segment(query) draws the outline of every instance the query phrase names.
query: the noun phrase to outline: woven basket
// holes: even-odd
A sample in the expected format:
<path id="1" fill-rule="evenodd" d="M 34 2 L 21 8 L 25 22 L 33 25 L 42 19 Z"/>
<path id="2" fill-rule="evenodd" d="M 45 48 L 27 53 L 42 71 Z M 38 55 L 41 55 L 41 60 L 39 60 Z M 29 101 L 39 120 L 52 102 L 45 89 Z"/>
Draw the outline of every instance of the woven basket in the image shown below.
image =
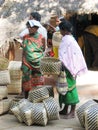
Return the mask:
<path id="1" fill-rule="evenodd" d="M 0 70 L 6 70 L 8 68 L 9 60 L 6 58 L 0 55 Z"/>
<path id="2" fill-rule="evenodd" d="M 10 73 L 10 76 L 12 80 L 18 80 L 22 78 L 22 73 L 21 68 L 22 62 L 20 61 L 10 61 L 9 64 L 8 69 Z"/>
<path id="3" fill-rule="evenodd" d="M 15 116 L 18 120 L 19 122 L 23 122 L 23 120 L 20 114 L 20 108 L 27 104 L 29 101 L 26 99 L 22 99 L 18 102 L 18 106 L 17 104 L 12 107 L 13 108 L 10 108 L 11 111 Z"/>
<path id="4" fill-rule="evenodd" d="M 7 84 L 8 91 L 8 94 L 20 94 L 22 90 L 22 79 L 18 79 L 20 80 L 11 80 L 11 82 L 8 86 Z"/>
<path id="5" fill-rule="evenodd" d="M 42 87 L 40 88 L 35 88 L 35 89 L 30 91 L 29 94 L 28 98 L 29 100 L 30 101 L 34 103 L 42 102 L 43 100 L 49 97 L 49 93 L 47 89 L 48 88 Z"/>
<path id="6" fill-rule="evenodd" d="M 8 112 L 10 107 L 10 100 L 9 99 L 5 99 L 1 101 L 0 102 L 0 115 L 4 114 Z"/>
<path id="7" fill-rule="evenodd" d="M 98 105 L 94 100 L 90 100 L 88 101 L 82 105 L 76 110 L 77 116 L 79 120 L 82 127 L 85 127 L 85 123 L 84 112 L 92 106 L 97 104 Z"/>
<path id="8" fill-rule="evenodd" d="M 58 120 L 59 118 L 59 105 L 55 100 L 53 97 L 50 97 L 44 100 L 43 101 L 45 108 L 47 112 L 48 118 L 48 120 Z"/>
<path id="9" fill-rule="evenodd" d="M 43 103 L 35 103 L 32 111 L 32 118 L 34 122 L 34 124 L 39 125 L 46 126 L 48 121 L 47 114 L 46 110 Z"/>
<path id="10" fill-rule="evenodd" d="M 10 83 L 11 82 L 10 79 L 10 75 L 9 70 L 3 70 L 1 71 L 0 72 L 0 85 L 6 85 Z"/>
<path id="11" fill-rule="evenodd" d="M 85 116 L 85 130 L 98 130 L 98 104 L 94 105 L 87 109 L 84 114 Z"/>
<path id="12" fill-rule="evenodd" d="M 31 104 L 30 102 L 24 105 L 24 106 L 20 108 L 20 115 L 23 121 L 26 125 L 31 126 L 34 122 L 34 120 L 32 118 L 32 110 L 34 106 L 32 102 Z"/>
<path id="13" fill-rule="evenodd" d="M 54 91 L 52 86 L 50 85 L 43 85 L 41 86 L 35 86 L 38 88 L 42 88 L 43 87 L 47 88 L 47 89 L 49 93 L 49 97 L 54 97 Z"/>
<path id="14" fill-rule="evenodd" d="M 6 86 L 0 86 L 0 100 L 5 99 L 3 98 L 7 98 L 8 94 L 8 90 Z"/>
<path id="15" fill-rule="evenodd" d="M 59 75 L 60 73 L 61 65 L 61 61 L 58 59 L 51 57 L 43 57 L 45 58 L 41 59 L 40 65 L 40 69 L 42 73 L 42 74 L 47 75 Z"/>
<path id="16" fill-rule="evenodd" d="M 9 114 L 12 114 L 11 110 L 14 106 L 18 106 L 19 104 L 20 99 L 15 98 L 11 100 L 10 105 Z"/>

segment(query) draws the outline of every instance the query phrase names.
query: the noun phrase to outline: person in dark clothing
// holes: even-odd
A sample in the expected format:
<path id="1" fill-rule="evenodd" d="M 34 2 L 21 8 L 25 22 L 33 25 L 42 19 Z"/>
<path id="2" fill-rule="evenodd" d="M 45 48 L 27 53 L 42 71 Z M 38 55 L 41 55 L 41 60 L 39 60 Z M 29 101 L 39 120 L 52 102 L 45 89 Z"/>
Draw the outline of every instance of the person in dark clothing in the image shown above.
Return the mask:
<path id="1" fill-rule="evenodd" d="M 85 54 L 85 58 L 87 65 L 88 69 L 90 69 L 94 68 L 92 69 L 96 68 L 94 69 L 98 68 L 98 25 L 91 25 L 87 27 L 84 32 L 83 36 L 84 42 Z"/>

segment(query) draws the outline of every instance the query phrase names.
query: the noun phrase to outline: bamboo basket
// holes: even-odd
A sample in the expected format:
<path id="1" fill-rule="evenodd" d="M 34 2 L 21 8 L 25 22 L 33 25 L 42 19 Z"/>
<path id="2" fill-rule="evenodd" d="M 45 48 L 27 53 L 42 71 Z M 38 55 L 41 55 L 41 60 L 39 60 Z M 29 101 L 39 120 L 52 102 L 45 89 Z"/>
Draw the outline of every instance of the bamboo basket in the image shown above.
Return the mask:
<path id="1" fill-rule="evenodd" d="M 10 106 L 10 100 L 8 99 L 3 99 L 5 100 L 1 100 L 0 103 L 0 115 L 7 113 L 8 113 Z"/>
<path id="2" fill-rule="evenodd" d="M 19 104 L 20 99 L 14 98 L 13 98 L 10 103 L 9 115 L 10 114 L 12 114 L 11 110 L 14 106 L 18 106 Z"/>
<path id="3" fill-rule="evenodd" d="M 98 104 L 94 105 L 89 108 L 84 112 L 85 118 L 85 130 L 98 130 Z"/>
<path id="4" fill-rule="evenodd" d="M 23 121 L 26 125 L 30 126 L 34 123 L 34 119 L 32 119 L 32 110 L 34 106 L 32 102 L 31 104 L 30 102 L 24 105 L 24 106 L 20 108 L 20 115 Z"/>
<path id="5" fill-rule="evenodd" d="M 50 85 L 42 85 L 40 86 L 35 86 L 38 88 L 42 88 L 43 87 L 47 88 L 47 89 L 49 93 L 49 97 L 54 97 L 54 91 L 52 86 Z"/>
<path id="6" fill-rule="evenodd" d="M 40 72 L 41 70 L 42 74 L 47 75 L 59 75 L 60 73 L 61 65 L 61 61 L 60 60 L 53 57 L 43 57 L 45 58 L 41 59 L 40 66 Z"/>
<path id="7" fill-rule="evenodd" d="M 45 108 L 47 112 L 48 118 L 48 120 L 58 120 L 60 118 L 59 115 L 59 105 L 55 100 L 53 97 L 50 97 L 44 100 L 43 101 Z"/>
<path id="8" fill-rule="evenodd" d="M 32 118 L 34 122 L 34 124 L 39 125 L 46 126 L 48 121 L 47 114 L 46 110 L 43 103 L 35 103 L 33 108 L 32 111 Z"/>
<path id="9" fill-rule="evenodd" d="M 1 71 L 0 72 L 0 85 L 5 85 L 10 84 L 11 80 L 10 82 L 10 75 L 9 70 L 3 70 Z"/>
<path id="10" fill-rule="evenodd" d="M 6 70 L 7 69 L 9 64 L 9 60 L 3 56 L 1 54 L 0 56 L 0 70 Z"/>
<path id="11" fill-rule="evenodd" d="M 22 123 L 23 121 L 23 120 L 20 114 L 20 108 L 24 106 L 28 103 L 30 102 L 26 99 L 22 99 L 18 102 L 19 103 L 15 105 L 11 108 L 10 109 L 10 110 L 15 116 L 18 120 L 18 121 Z"/>
<path id="12" fill-rule="evenodd" d="M 42 87 L 40 88 L 35 88 L 35 89 L 30 91 L 29 94 L 28 98 L 29 100 L 30 101 L 34 103 L 42 102 L 43 100 L 49 97 L 49 93 L 47 89 L 48 88 Z"/>
<path id="13" fill-rule="evenodd" d="M 8 95 L 8 91 L 7 86 L 0 86 L 0 100 L 5 99 L 3 98 L 7 98 Z"/>
<path id="14" fill-rule="evenodd" d="M 85 117 L 84 119 L 85 115 L 84 114 L 86 110 L 90 108 L 90 107 L 94 105 L 98 105 L 94 100 L 89 100 L 83 104 L 76 110 L 77 116 L 79 120 L 82 127 L 85 127 Z"/>
<path id="15" fill-rule="evenodd" d="M 12 80 L 18 80 L 22 78 L 22 73 L 21 68 L 22 62 L 20 61 L 10 61 L 9 64 L 8 69 L 10 73 L 10 76 Z"/>
<path id="16" fill-rule="evenodd" d="M 22 90 L 22 79 L 18 79 L 20 80 L 11 80 L 11 82 L 8 86 L 7 84 L 8 91 L 8 94 L 20 94 Z"/>

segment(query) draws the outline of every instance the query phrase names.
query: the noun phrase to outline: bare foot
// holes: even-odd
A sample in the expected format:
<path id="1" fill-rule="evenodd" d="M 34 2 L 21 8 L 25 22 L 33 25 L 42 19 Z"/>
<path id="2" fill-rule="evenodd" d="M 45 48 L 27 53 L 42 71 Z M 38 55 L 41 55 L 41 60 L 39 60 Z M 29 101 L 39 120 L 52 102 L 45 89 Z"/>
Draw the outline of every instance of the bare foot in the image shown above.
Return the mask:
<path id="1" fill-rule="evenodd" d="M 58 113 L 61 115 L 67 115 L 67 112 L 64 110 L 63 110 Z"/>

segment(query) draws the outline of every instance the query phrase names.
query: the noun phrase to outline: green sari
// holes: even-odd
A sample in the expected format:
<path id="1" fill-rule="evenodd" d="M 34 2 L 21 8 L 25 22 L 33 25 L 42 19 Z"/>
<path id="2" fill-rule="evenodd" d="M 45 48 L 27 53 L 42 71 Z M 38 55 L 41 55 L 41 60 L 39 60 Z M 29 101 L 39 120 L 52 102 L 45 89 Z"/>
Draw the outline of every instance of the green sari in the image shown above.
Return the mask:
<path id="1" fill-rule="evenodd" d="M 59 94 L 59 102 L 61 108 L 62 106 L 62 104 L 69 105 L 74 105 L 78 103 L 79 101 L 77 89 L 75 86 L 72 90 L 67 92 L 67 94 L 63 95 Z M 75 80 L 67 69 L 65 69 L 66 75 L 68 86 L 68 88 L 72 88 L 74 84 L 76 87 L 76 80 Z"/>
<path id="2" fill-rule="evenodd" d="M 31 87 L 34 87 L 38 85 L 43 85 L 44 83 L 44 78 L 41 73 L 40 70 L 40 61 L 42 57 L 43 59 L 44 54 L 42 39 L 43 38 L 41 34 L 37 33 L 35 35 L 31 36 L 29 35 L 25 36 L 25 38 L 23 42 L 23 51 L 22 66 L 22 70 L 23 74 L 22 79 L 22 86 L 24 91 L 29 91 L 33 88 Z"/>

